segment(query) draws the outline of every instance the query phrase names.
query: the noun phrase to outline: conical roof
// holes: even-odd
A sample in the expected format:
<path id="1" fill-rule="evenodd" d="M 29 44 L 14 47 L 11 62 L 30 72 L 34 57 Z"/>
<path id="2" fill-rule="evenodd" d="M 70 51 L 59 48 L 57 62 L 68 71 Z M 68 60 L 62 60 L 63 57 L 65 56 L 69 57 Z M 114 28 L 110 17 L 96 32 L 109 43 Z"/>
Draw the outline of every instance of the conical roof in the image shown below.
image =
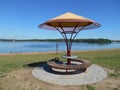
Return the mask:
<path id="1" fill-rule="evenodd" d="M 93 28 L 100 27 L 100 24 L 96 23 L 92 20 L 89 19 L 82 16 L 77 15 L 70 12 L 68 12 L 52 19 L 47 21 L 47 22 L 44 23 L 39 25 L 38 27 L 44 29 L 54 29 L 55 31 L 56 27 L 59 28 L 57 27 L 68 28 L 75 27 L 79 27 L 83 29 L 84 26 L 84 29 L 89 29 Z M 91 27 L 88 27 L 89 26 Z"/>
<path id="2" fill-rule="evenodd" d="M 70 12 L 68 12 L 66 13 L 61 15 L 50 20 L 54 20 L 67 19 L 74 19 L 78 20 L 89 21 L 93 22 L 93 21 L 89 19 L 82 16 L 77 15 Z"/>

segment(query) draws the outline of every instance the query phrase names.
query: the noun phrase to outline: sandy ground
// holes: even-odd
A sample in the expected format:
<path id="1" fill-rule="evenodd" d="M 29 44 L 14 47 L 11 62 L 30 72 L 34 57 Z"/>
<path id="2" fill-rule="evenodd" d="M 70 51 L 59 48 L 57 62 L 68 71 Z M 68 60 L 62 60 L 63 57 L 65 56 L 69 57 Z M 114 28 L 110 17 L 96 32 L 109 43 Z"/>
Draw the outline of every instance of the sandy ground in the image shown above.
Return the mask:
<path id="1" fill-rule="evenodd" d="M 1 76 L 0 79 L 0 90 L 89 90 L 91 89 L 87 89 L 85 85 L 79 86 L 61 86 L 53 84 L 48 83 L 41 81 L 38 80 L 33 77 L 31 73 L 32 71 L 32 69 L 28 68 L 22 68 L 22 69 L 15 71 L 6 74 Z M 120 77 L 110 77 L 108 76 L 107 78 L 97 83 L 89 85 L 95 88 L 95 90 L 120 90 Z M 107 69 L 108 73 L 110 70 Z"/>

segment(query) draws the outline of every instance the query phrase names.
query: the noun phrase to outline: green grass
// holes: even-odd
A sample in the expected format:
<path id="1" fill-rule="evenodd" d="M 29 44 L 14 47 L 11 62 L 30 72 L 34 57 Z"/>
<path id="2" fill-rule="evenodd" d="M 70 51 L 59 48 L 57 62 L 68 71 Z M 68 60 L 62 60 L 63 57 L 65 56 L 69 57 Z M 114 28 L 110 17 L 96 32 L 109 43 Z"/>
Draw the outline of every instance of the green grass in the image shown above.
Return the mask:
<path id="1" fill-rule="evenodd" d="M 0 90 L 4 90 L 1 88 L 0 86 Z"/>
<path id="2" fill-rule="evenodd" d="M 113 88 L 113 90 L 120 90 L 117 88 Z"/>
<path id="3" fill-rule="evenodd" d="M 87 90 L 95 90 L 95 88 L 93 86 L 87 85 L 86 86 Z"/>
<path id="4" fill-rule="evenodd" d="M 8 55 L 0 55 L 0 75 L 5 73 L 8 72 L 18 69 L 22 68 L 28 64 L 36 62 L 42 62 L 47 61 L 57 56 L 60 57 L 62 57 L 60 56 L 64 53 L 54 54 L 56 53 L 49 53 L 45 54 L 24 54 Z M 87 51 L 75 52 L 71 53 L 74 55 L 78 55 L 77 56 L 82 59 L 86 59 L 92 62 L 92 63 L 100 65 L 107 68 L 115 70 L 115 71 L 119 77 L 120 75 L 120 73 L 117 71 L 120 71 L 120 49 L 116 49 L 112 50 L 105 50 L 91 51 Z"/>
<path id="5" fill-rule="evenodd" d="M 0 74 L 5 74 L 3 73 L 9 72 L 14 70 L 19 69 L 27 65 L 28 64 L 36 62 L 41 62 L 49 60 L 55 57 L 57 55 L 55 54 L 31 54 L 27 55 L 29 54 L 23 55 L 17 54 L 15 55 L 1 55 L 0 58 Z"/>
<path id="6" fill-rule="evenodd" d="M 81 90 L 96 90 L 95 87 L 94 87 L 91 85 L 82 85 L 81 88 Z"/>
<path id="7" fill-rule="evenodd" d="M 75 53 L 76 54 L 80 57 L 78 58 L 81 58 L 89 60 L 93 63 L 96 64 L 98 64 L 105 67 L 116 70 L 116 71 L 120 71 L 120 49 L 117 49 L 113 50 L 106 50 L 92 51 L 87 52 Z"/>

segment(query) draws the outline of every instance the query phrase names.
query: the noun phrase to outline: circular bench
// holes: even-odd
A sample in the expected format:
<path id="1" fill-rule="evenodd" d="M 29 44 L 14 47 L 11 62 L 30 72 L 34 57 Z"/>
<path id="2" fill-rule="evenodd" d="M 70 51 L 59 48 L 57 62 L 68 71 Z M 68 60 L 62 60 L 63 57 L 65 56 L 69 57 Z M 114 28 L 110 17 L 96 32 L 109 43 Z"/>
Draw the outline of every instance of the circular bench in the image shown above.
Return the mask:
<path id="1" fill-rule="evenodd" d="M 80 64 L 72 64 L 68 65 L 64 63 L 59 61 L 59 60 L 54 59 L 47 62 L 47 64 L 51 67 L 57 69 L 63 69 L 67 71 L 68 70 L 81 70 L 85 72 L 88 67 L 92 65 L 91 64 L 89 61 L 85 60 L 71 59 L 71 62 L 80 62 Z"/>

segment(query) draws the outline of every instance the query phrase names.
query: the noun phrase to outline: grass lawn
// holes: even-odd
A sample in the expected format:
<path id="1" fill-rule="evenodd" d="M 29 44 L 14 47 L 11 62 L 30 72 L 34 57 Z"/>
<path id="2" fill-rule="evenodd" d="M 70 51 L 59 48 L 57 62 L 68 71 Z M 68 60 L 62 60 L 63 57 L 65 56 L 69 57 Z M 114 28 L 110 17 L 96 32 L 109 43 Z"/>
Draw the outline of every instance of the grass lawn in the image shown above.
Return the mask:
<path id="1" fill-rule="evenodd" d="M 48 53 L 46 54 L 15 54 L 11 55 L 13 54 L 9 55 L 0 55 L 0 75 L 4 73 L 9 72 L 14 70 L 19 69 L 27 65 L 28 64 L 36 62 L 42 62 L 47 61 L 57 56 L 58 57 L 62 57 L 60 56 L 64 53 L 54 54 L 56 53 Z M 120 49 L 114 49 L 110 50 L 101 50 L 91 51 L 87 51 L 73 52 L 72 54 L 79 56 L 77 57 L 81 59 L 86 59 L 90 61 L 95 64 L 101 65 L 101 66 L 116 70 L 117 71 L 115 72 L 120 71 Z"/>
<path id="2" fill-rule="evenodd" d="M 28 68 L 27 65 L 32 63 L 39 62 L 44 62 L 49 60 L 52 59 L 57 56 L 57 57 L 61 57 L 61 56 L 66 53 L 62 52 L 64 53 L 55 54 L 57 53 L 38 53 L 34 54 L 36 53 L 30 54 L 12 54 L 4 55 L 0 55 L 0 79 L 2 79 L 1 81 L 2 81 L 6 83 L 6 82 L 4 79 L 1 78 L 6 77 L 5 74 L 10 73 L 10 72 L 24 68 Z M 108 71 L 108 76 L 111 78 L 109 79 L 114 78 L 111 80 L 115 80 L 116 78 L 120 78 L 120 49 L 110 49 L 108 50 L 102 50 L 86 51 L 77 51 L 72 53 L 73 55 L 77 55 L 79 59 L 85 59 L 90 61 L 95 64 L 97 64 L 103 67 L 107 70 L 108 69 L 113 71 L 111 72 Z M 99 87 L 101 85 L 94 86 L 96 85 L 87 85 L 85 86 L 79 86 L 78 89 L 72 89 L 73 87 L 69 88 L 71 87 L 67 87 L 69 89 L 61 89 L 63 90 L 81 90 L 80 88 L 84 88 L 82 90 L 95 90 L 95 87 Z M 107 90 L 111 89 L 109 90 L 119 90 L 120 85 L 119 85 L 115 87 L 113 85 L 112 89 L 107 87 L 111 87 L 110 86 L 107 80 L 107 86 L 106 84 L 103 85 L 106 85 L 107 89 Z M 0 90 L 4 90 L 2 89 L 4 85 L 4 84 L 1 83 L 3 82 L 0 82 Z M 17 88 L 22 88 L 19 86 L 17 86 Z M 47 86 L 52 87 L 50 84 L 50 86 L 46 84 Z M 24 89 L 27 90 L 33 90 L 31 89 Z M 44 90 L 42 89 L 35 89 L 38 90 Z M 102 86 L 102 83 L 100 88 L 102 88 L 103 84 Z M 16 89 L 19 90 L 24 90 L 22 89 Z M 51 88 L 49 88 L 52 90 L 55 90 Z M 30 86 L 32 86 L 31 83 Z M 5 89 L 8 90 L 10 89 Z M 35 87 L 37 87 L 36 85 Z M 56 87 L 58 87 L 57 85 Z M 98 88 L 96 89 L 98 90 Z M 45 90 L 47 90 L 46 88 Z M 57 90 L 59 90 L 58 88 Z M 91 88 L 93 89 L 90 89 Z"/>
<path id="3" fill-rule="evenodd" d="M 57 55 L 53 53 L 49 54 L 17 54 L 11 55 L 13 54 L 9 55 L 0 55 L 0 74 L 1 74 L 12 71 L 18 69 L 22 68 L 28 64 L 36 62 L 43 62 L 51 59 Z"/>

